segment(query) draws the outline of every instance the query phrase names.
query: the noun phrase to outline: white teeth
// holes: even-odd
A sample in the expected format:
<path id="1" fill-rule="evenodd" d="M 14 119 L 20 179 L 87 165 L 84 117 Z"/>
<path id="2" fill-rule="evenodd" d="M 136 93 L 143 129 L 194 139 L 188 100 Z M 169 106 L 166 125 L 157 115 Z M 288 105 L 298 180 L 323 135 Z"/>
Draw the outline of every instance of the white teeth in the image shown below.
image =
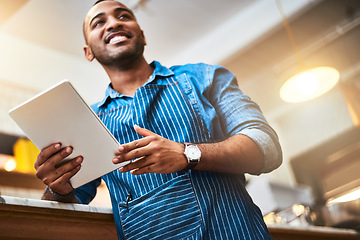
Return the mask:
<path id="1" fill-rule="evenodd" d="M 117 37 L 113 37 L 109 42 L 109 44 L 114 44 L 118 43 L 127 39 L 125 36 L 115 36 Z"/>

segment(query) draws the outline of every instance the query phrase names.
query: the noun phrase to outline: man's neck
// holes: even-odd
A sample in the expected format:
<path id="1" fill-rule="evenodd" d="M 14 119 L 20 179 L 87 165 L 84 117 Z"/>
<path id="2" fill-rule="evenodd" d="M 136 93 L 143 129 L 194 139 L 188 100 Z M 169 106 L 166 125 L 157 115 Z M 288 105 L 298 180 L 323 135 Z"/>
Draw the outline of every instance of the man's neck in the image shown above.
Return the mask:
<path id="1" fill-rule="evenodd" d="M 107 67 L 103 66 L 108 75 L 112 84 L 113 89 L 121 94 L 129 96 L 134 96 L 136 90 L 144 84 L 148 80 L 152 73 L 154 69 L 148 64 L 144 58 L 142 58 L 135 64 L 131 66 L 123 67 L 115 66 Z"/>

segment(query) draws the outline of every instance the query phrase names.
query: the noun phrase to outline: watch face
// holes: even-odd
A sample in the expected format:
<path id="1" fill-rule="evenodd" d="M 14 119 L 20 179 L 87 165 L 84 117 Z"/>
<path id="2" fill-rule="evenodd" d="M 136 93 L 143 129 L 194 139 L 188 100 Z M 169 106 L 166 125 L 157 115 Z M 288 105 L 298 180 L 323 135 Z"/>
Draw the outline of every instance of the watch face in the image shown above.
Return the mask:
<path id="1" fill-rule="evenodd" d="M 196 159 L 196 160 L 200 159 L 201 155 L 201 152 L 197 146 L 193 145 L 188 145 L 186 149 L 186 153 L 187 157 L 189 157 L 191 159 Z"/>

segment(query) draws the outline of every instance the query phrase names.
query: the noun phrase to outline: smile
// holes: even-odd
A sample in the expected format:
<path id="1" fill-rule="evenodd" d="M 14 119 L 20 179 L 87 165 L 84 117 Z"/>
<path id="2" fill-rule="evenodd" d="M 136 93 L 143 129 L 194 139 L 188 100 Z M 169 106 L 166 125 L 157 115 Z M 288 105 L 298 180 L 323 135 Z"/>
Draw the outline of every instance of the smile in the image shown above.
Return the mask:
<path id="1" fill-rule="evenodd" d="M 116 33 L 110 34 L 106 39 L 105 41 L 109 44 L 113 45 L 116 44 L 126 41 L 130 36 L 127 34 L 122 32 L 118 32 Z"/>
<path id="2" fill-rule="evenodd" d="M 109 42 L 109 44 L 116 44 L 124 41 L 127 40 L 127 37 L 123 36 L 116 36 L 112 38 L 111 38 Z"/>

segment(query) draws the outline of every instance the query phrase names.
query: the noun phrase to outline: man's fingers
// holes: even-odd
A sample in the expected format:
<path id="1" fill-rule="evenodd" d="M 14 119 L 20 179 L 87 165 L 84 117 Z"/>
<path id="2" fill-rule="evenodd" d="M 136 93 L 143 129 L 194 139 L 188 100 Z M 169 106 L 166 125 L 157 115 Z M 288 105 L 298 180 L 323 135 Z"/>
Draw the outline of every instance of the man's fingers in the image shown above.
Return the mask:
<path id="1" fill-rule="evenodd" d="M 52 170 L 47 169 L 47 166 L 42 166 L 37 172 L 37 177 L 41 179 L 44 183 L 44 184 L 49 185 L 53 182 L 72 171 L 76 168 L 82 164 L 83 158 L 79 156 L 64 164 L 59 167 Z"/>
<path id="2" fill-rule="evenodd" d="M 53 190 L 58 193 L 64 195 L 72 191 L 73 189 L 69 181 L 71 177 L 72 177 L 80 170 L 83 159 L 81 156 L 77 156 L 76 158 L 68 159 L 62 162 L 65 159 L 70 156 L 73 152 L 72 146 L 61 148 L 61 143 L 55 143 L 41 150 L 40 154 L 39 154 L 34 166 L 36 170 L 36 176 L 41 180 Z"/>
<path id="3" fill-rule="evenodd" d="M 135 140 L 138 142 L 136 143 L 133 142 L 123 145 L 125 150 L 121 153 L 117 154 L 113 159 L 113 163 L 115 164 L 135 159 L 142 158 L 142 157 L 151 155 L 153 152 L 153 147 L 149 147 L 149 143 L 152 141 L 149 139 L 140 139 L 145 141 L 143 141 Z"/>
<path id="4" fill-rule="evenodd" d="M 64 174 L 60 177 L 58 178 L 50 184 L 48 186 L 57 193 L 65 195 L 72 191 L 73 189 L 70 184 L 66 184 L 69 182 L 70 178 L 74 176 L 81 168 L 81 165 L 77 165 L 76 167 Z"/>
<path id="5" fill-rule="evenodd" d="M 61 146 L 61 144 L 59 143 L 55 143 L 41 150 L 34 165 L 35 169 L 36 169 L 40 166 L 46 161 L 48 160 L 48 158 L 60 150 Z"/>
<path id="6" fill-rule="evenodd" d="M 126 172 L 143 166 L 151 164 L 147 158 L 145 157 L 141 157 L 137 159 L 136 159 L 130 163 L 126 165 L 119 169 L 121 173 L 122 172 Z"/>
<path id="7" fill-rule="evenodd" d="M 156 137 L 145 137 L 119 146 L 118 149 L 119 152 L 114 154 L 118 157 L 119 160 L 124 161 L 133 159 L 141 157 L 149 154 L 149 150 L 150 149 L 146 148 L 151 142 L 156 140 Z"/>
<path id="8" fill-rule="evenodd" d="M 152 139 L 146 138 L 140 138 L 142 139 L 135 140 L 131 142 L 121 145 L 122 147 L 122 153 L 125 153 L 133 150 L 136 149 L 143 147 L 149 144 L 151 140 Z"/>
<path id="9" fill-rule="evenodd" d="M 41 166 L 45 166 L 50 169 L 58 165 L 60 161 L 64 159 L 69 156 L 72 152 L 73 151 L 72 147 L 69 146 L 64 148 L 60 150 L 61 146 L 60 144 L 55 144 L 43 149 L 39 154 L 37 159 L 34 165 L 35 169 L 37 169 Z"/>
<path id="10" fill-rule="evenodd" d="M 77 157 L 55 169 L 54 172 L 54 178 L 56 179 L 65 174 L 71 171 L 75 168 L 81 165 L 83 158 L 80 156 Z"/>
<path id="11" fill-rule="evenodd" d="M 160 136 L 155 133 L 147 129 L 139 127 L 138 125 L 134 125 L 134 128 L 137 133 L 144 137 L 151 136 Z"/>
<path id="12" fill-rule="evenodd" d="M 144 138 L 139 139 L 131 142 L 120 145 L 119 145 L 118 149 L 118 153 L 115 153 L 115 155 L 118 155 L 126 153 L 132 151 L 132 150 L 141 148 L 146 146 L 151 142 L 159 138 L 161 138 L 162 137 L 156 134 L 151 131 L 144 128 L 139 127 L 138 125 L 134 125 L 134 128 L 138 134 L 142 135 Z"/>
<path id="13" fill-rule="evenodd" d="M 131 170 L 130 173 L 133 175 L 139 175 L 153 172 L 152 167 L 154 165 L 149 165 L 144 167 Z"/>
<path id="14" fill-rule="evenodd" d="M 61 161 L 66 158 L 70 155 L 71 155 L 73 151 L 72 147 L 69 147 L 69 146 L 62 149 L 56 154 L 55 154 L 48 159 L 44 164 L 48 164 L 52 166 L 56 166 L 59 165 L 60 161 Z"/>

